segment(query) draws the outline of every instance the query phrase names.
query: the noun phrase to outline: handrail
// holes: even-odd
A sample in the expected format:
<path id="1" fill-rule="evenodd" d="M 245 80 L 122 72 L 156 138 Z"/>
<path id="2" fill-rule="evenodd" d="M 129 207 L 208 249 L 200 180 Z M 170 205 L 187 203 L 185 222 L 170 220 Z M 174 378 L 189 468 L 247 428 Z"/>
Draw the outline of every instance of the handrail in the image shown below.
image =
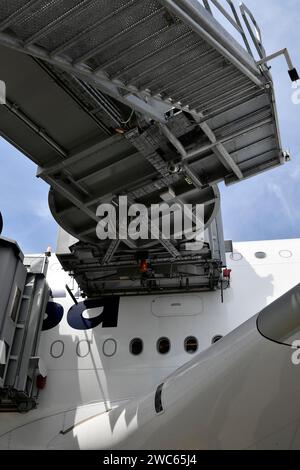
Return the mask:
<path id="1" fill-rule="evenodd" d="M 266 64 L 271 60 L 281 55 L 284 55 L 288 66 L 289 75 L 292 81 L 295 82 L 299 80 L 299 75 L 297 70 L 294 66 L 288 51 L 286 48 L 268 56 L 263 45 L 261 30 L 252 12 L 243 2 L 239 5 L 240 13 L 245 24 L 249 35 L 251 38 L 259 57 L 258 61 L 254 56 L 254 54 L 250 45 L 244 28 L 239 15 L 232 0 L 225 0 L 231 9 L 233 16 L 231 16 L 222 5 L 219 0 L 201 0 L 206 10 L 213 16 L 213 11 L 211 7 L 212 3 L 218 10 L 242 36 L 247 50 L 255 61 L 257 66 L 261 66 Z"/>
<path id="2" fill-rule="evenodd" d="M 219 0 L 202 0 L 203 5 L 208 12 L 213 16 L 213 12 L 211 7 L 211 3 L 218 10 L 235 29 L 241 36 L 244 42 L 246 48 L 249 54 L 255 59 L 253 51 L 249 42 L 244 28 L 238 12 L 232 0 L 225 0 L 230 7 L 233 16 L 226 10 Z M 266 53 L 262 43 L 262 37 L 260 29 L 258 24 L 254 16 L 247 6 L 242 2 L 239 7 L 241 15 L 246 26 L 248 32 L 259 55 L 260 59 L 266 58 Z M 250 26 L 252 22 L 253 26 Z"/>
<path id="3" fill-rule="evenodd" d="M 241 3 L 240 8 L 241 13 L 248 30 L 249 33 L 252 39 L 258 53 L 261 59 L 264 59 L 266 56 L 266 52 L 263 46 L 262 41 L 262 36 L 261 31 L 257 22 L 254 16 L 247 6 L 243 3 Z M 249 17 L 254 27 L 254 31 L 249 22 L 248 17 Z M 255 35 L 254 33 L 255 30 Z"/>

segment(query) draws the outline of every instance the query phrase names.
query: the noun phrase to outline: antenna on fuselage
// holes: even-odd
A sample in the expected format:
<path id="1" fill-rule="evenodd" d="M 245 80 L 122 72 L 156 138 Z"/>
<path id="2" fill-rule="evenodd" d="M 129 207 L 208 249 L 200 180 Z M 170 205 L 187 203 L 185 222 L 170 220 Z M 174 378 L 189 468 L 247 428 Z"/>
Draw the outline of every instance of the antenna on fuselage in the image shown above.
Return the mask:
<path id="1" fill-rule="evenodd" d="M 72 291 L 68 285 L 66 283 L 65 287 L 68 293 L 72 299 L 75 305 L 78 305 L 78 302 Z"/>

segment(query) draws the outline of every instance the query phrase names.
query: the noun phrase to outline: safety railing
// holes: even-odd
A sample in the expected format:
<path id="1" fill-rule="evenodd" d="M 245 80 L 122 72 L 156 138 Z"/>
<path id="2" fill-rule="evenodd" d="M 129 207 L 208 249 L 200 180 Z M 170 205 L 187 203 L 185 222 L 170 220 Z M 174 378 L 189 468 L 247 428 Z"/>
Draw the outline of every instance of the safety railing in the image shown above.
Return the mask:
<path id="1" fill-rule="evenodd" d="M 239 34 L 241 36 L 245 46 L 250 55 L 256 60 L 254 56 L 253 44 L 258 54 L 260 59 L 264 59 L 266 56 L 266 52 L 263 45 L 261 31 L 259 26 L 254 16 L 247 6 L 242 2 L 239 6 L 239 12 L 236 8 L 232 0 L 224 0 L 229 6 L 230 10 L 226 9 L 219 0 L 202 0 L 202 4 L 211 15 L 214 16 L 213 6 L 217 9 L 220 14 L 228 21 Z M 247 38 L 246 30 L 248 31 L 249 39 Z M 250 37 L 253 43 L 251 47 Z M 240 19 L 240 14 L 243 20 Z M 243 26 L 243 22 L 246 27 Z"/>

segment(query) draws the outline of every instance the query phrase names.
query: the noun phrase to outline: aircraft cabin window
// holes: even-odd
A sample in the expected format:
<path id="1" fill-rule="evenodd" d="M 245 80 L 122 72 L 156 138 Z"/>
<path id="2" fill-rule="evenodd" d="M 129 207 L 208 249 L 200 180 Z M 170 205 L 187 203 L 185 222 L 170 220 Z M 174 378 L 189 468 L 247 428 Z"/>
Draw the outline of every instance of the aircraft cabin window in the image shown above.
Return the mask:
<path id="1" fill-rule="evenodd" d="M 170 350 L 170 340 L 164 336 L 157 341 L 157 351 L 161 354 L 167 354 Z"/>
<path id="2" fill-rule="evenodd" d="M 131 354 L 135 355 L 139 355 L 142 353 L 143 349 L 143 342 L 140 338 L 136 338 L 132 340 L 130 344 L 130 350 Z"/>
<path id="3" fill-rule="evenodd" d="M 64 342 L 60 340 L 55 340 L 51 345 L 50 350 L 50 354 L 54 359 L 58 359 L 62 357 L 64 353 L 65 346 Z"/>
<path id="4" fill-rule="evenodd" d="M 221 340 L 223 337 L 222 335 L 215 335 L 217 336 L 213 337 L 212 342 L 212 344 L 214 344 Z"/>
<path id="5" fill-rule="evenodd" d="M 289 250 L 281 250 L 279 253 L 280 257 L 287 259 L 292 257 L 293 255 L 293 253 Z"/>
<path id="6" fill-rule="evenodd" d="M 256 258 L 259 259 L 263 259 L 267 258 L 267 254 L 264 252 L 256 252 L 255 255 Z"/>
<path id="7" fill-rule="evenodd" d="M 115 355 L 117 350 L 117 344 L 116 340 L 112 339 L 113 338 L 109 338 L 105 340 L 103 344 L 103 354 L 107 357 L 111 357 Z"/>
<path id="8" fill-rule="evenodd" d="M 185 351 L 191 354 L 195 353 L 198 349 L 198 341 L 196 337 L 190 336 L 185 339 L 184 344 Z"/>

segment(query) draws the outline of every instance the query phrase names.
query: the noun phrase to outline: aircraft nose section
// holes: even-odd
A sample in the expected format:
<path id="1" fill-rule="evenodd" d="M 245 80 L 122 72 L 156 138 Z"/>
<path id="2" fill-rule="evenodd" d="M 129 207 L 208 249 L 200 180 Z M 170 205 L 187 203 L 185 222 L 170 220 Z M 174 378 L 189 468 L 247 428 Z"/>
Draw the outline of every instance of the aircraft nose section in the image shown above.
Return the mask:
<path id="1" fill-rule="evenodd" d="M 293 346 L 294 342 L 300 340 L 300 284 L 294 288 L 272 304 L 264 309 L 259 315 L 257 321 L 257 328 L 261 335 L 270 340 L 277 343 Z"/>

